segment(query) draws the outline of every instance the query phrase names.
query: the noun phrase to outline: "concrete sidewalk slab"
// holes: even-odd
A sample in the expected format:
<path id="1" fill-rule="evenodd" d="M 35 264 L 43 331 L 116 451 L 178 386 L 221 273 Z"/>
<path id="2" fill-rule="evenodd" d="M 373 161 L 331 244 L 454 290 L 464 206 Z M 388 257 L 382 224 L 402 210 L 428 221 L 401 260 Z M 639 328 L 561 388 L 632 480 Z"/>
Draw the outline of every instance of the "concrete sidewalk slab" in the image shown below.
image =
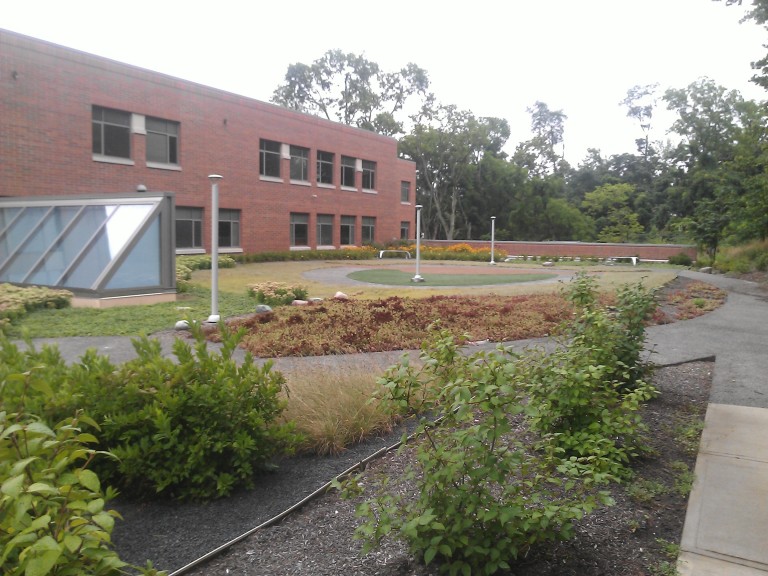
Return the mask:
<path id="1" fill-rule="evenodd" d="M 768 574 L 768 448 L 763 440 L 765 430 L 768 430 L 768 409 L 729 405 L 709 404 L 695 471 L 696 479 L 690 497 L 681 543 L 680 572 L 685 575 L 718 574 Z"/>

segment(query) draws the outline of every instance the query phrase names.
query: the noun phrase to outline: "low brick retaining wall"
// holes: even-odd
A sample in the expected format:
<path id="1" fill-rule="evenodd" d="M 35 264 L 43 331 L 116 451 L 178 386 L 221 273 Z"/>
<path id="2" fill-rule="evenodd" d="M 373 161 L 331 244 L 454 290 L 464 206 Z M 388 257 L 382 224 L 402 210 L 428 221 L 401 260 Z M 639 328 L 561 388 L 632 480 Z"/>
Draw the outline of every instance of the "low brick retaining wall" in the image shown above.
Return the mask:
<path id="1" fill-rule="evenodd" d="M 510 256 L 529 256 L 597 258 L 637 257 L 641 260 L 652 261 L 667 261 L 670 257 L 683 253 L 689 256 L 694 261 L 697 257 L 697 250 L 695 246 L 674 244 L 645 244 L 611 243 L 559 242 L 539 242 L 495 241 L 495 250 L 497 254 L 501 253 Z M 467 244 L 475 248 L 490 248 L 490 241 L 470 241 L 422 240 L 422 245 L 445 248 L 455 244 Z"/>

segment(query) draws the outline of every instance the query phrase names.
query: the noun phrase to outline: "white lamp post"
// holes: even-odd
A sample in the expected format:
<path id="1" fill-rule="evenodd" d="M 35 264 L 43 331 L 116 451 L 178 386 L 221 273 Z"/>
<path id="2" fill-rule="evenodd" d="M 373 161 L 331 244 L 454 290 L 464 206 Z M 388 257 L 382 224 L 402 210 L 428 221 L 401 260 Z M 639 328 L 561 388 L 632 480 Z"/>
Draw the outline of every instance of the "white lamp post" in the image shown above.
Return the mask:
<path id="1" fill-rule="evenodd" d="M 495 221 L 496 217 L 492 215 L 491 220 L 491 256 L 490 265 L 496 265 L 494 258 L 495 252 Z"/>
<path id="2" fill-rule="evenodd" d="M 410 280 L 413 282 L 424 282 L 424 278 L 420 274 L 420 251 L 421 229 L 421 213 L 422 205 L 416 205 L 416 272 L 415 276 Z"/>
<path id="3" fill-rule="evenodd" d="M 219 182 L 223 177 L 216 174 L 212 174 L 208 176 L 212 186 L 211 219 L 211 313 L 207 320 L 210 323 L 218 323 L 220 319 L 218 308 L 218 241 L 219 207 L 218 188 Z"/>

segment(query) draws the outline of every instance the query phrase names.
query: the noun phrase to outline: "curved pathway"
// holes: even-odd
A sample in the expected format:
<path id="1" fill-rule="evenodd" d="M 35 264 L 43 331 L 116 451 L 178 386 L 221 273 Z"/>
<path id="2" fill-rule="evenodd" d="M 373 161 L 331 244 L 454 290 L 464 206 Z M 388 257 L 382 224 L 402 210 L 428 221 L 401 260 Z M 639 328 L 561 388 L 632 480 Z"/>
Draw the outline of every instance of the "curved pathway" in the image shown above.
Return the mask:
<path id="1" fill-rule="evenodd" d="M 659 364 L 682 362 L 707 356 L 715 356 L 713 383 L 695 471 L 695 482 L 690 497 L 681 544 L 679 571 L 684 576 L 710 576 L 726 574 L 734 576 L 766 575 L 768 568 L 768 445 L 766 441 L 768 426 L 768 293 L 754 283 L 692 272 L 682 272 L 684 276 L 707 282 L 728 291 L 727 303 L 714 312 L 695 319 L 664 326 L 651 327 L 648 331 L 649 348 L 654 352 L 653 360 Z"/>

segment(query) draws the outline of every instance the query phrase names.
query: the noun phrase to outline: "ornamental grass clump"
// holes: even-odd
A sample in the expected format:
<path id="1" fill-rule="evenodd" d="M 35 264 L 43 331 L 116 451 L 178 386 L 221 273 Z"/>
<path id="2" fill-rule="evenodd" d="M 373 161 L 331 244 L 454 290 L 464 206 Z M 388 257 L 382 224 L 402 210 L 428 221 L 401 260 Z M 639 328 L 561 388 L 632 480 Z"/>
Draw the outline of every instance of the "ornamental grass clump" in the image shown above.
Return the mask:
<path id="1" fill-rule="evenodd" d="M 385 370 L 383 366 L 379 372 L 370 362 L 350 366 L 345 364 L 343 368 L 317 367 L 309 371 L 299 369 L 283 371 L 290 389 L 290 394 L 283 417 L 286 421 L 295 422 L 296 428 L 302 439 L 297 449 L 302 452 L 324 455 L 341 453 L 348 447 L 380 433 L 389 434 L 398 420 L 396 416 L 382 407 L 380 402 L 370 400 L 377 389 L 377 377 Z"/>

